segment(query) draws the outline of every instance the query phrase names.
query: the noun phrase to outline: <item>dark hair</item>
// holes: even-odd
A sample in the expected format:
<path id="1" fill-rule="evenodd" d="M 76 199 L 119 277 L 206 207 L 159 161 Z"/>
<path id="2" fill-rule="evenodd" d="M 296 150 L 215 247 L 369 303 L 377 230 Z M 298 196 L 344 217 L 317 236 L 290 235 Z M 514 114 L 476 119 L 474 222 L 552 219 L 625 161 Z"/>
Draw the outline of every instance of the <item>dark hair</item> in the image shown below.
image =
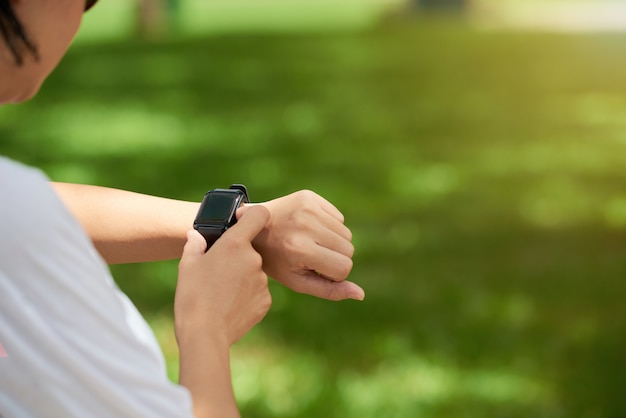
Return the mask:
<path id="1" fill-rule="evenodd" d="M 0 33 L 14 57 L 16 64 L 19 66 L 23 64 L 23 55 L 25 51 L 31 53 L 37 60 L 39 57 L 37 49 L 26 33 L 23 26 L 19 21 L 15 13 L 11 4 L 11 0 L 0 0 Z"/>

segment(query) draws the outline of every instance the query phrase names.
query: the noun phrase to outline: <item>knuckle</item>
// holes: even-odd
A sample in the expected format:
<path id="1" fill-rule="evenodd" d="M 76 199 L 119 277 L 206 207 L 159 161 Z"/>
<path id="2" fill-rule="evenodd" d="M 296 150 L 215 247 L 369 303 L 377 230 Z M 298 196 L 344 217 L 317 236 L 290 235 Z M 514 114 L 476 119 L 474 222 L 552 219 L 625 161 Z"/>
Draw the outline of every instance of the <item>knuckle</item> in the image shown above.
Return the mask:
<path id="1" fill-rule="evenodd" d="M 328 291 L 326 295 L 326 299 L 332 301 L 339 301 L 343 299 L 342 295 L 341 294 L 336 287 L 332 286 Z"/>
<path id="2" fill-rule="evenodd" d="M 295 280 L 289 283 L 289 288 L 293 291 L 300 294 L 312 294 L 307 285 L 307 284 L 306 280 L 302 279 L 298 280 Z"/>
<path id="3" fill-rule="evenodd" d="M 347 243 L 345 251 L 346 256 L 350 258 L 351 258 L 354 256 L 355 252 L 355 248 L 353 244 L 351 243 Z"/>
<path id="4" fill-rule="evenodd" d="M 267 287 L 267 277 L 262 269 L 263 265 L 263 261 L 261 257 L 258 253 L 254 252 L 251 254 L 247 254 L 245 258 L 241 258 L 240 261 L 246 263 L 248 274 L 255 284 L 253 285 L 258 288 Z"/>
<path id="5" fill-rule="evenodd" d="M 342 262 L 338 264 L 337 268 L 338 276 L 341 280 L 345 280 L 349 275 L 353 267 L 353 263 L 352 259 L 349 258 L 345 258 Z"/>
<path id="6" fill-rule="evenodd" d="M 266 312 L 271 308 L 272 302 L 272 297 L 269 291 L 266 291 L 263 298 L 262 305 L 262 309 Z"/>
<path id="7" fill-rule="evenodd" d="M 310 218 L 313 214 L 311 208 L 303 208 L 299 213 L 295 214 L 292 219 L 292 227 L 296 230 L 300 230 L 300 231 L 309 229 L 311 224 Z"/>
<path id="8" fill-rule="evenodd" d="M 236 258 L 237 262 L 243 265 L 247 269 L 249 276 L 250 274 L 253 278 L 257 278 L 262 270 L 262 258 L 255 250 L 249 250 L 251 251 L 239 252 Z"/>
<path id="9" fill-rule="evenodd" d="M 260 279 L 259 288 L 257 294 L 256 303 L 258 307 L 260 313 L 265 314 L 270 308 L 272 304 L 272 298 L 269 289 L 266 275 L 259 275 L 259 281 Z"/>
<path id="10" fill-rule="evenodd" d="M 306 189 L 296 192 L 297 197 L 300 201 L 305 202 L 309 202 L 315 200 L 319 197 L 316 193 L 310 190 Z"/>
<path id="11" fill-rule="evenodd" d="M 263 264 L 263 260 L 261 255 L 255 251 L 252 251 L 252 253 L 251 260 L 253 264 L 257 269 L 261 270 Z M 267 280 L 267 276 L 263 273 L 265 280 Z"/>
<path id="12" fill-rule="evenodd" d="M 306 243 L 305 239 L 304 239 L 299 236 L 292 236 L 285 240 L 285 248 L 287 253 L 292 257 L 299 257 L 306 254 Z"/>

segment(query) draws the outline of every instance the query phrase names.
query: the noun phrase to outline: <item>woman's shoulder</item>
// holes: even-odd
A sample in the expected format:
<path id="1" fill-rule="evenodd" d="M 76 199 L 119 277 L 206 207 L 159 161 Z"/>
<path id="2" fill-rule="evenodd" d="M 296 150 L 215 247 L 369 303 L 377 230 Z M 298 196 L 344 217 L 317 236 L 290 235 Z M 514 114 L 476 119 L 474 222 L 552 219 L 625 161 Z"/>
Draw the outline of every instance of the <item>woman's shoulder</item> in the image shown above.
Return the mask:
<path id="1" fill-rule="evenodd" d="M 52 228 L 62 223 L 72 222 L 54 191 L 47 176 L 41 171 L 37 169 L 4 157 L 0 157 L 0 233 L 5 242 L 11 242 L 15 244 L 25 239 L 39 237 L 37 241 L 42 241 L 42 236 Z"/>
<path id="2" fill-rule="evenodd" d="M 0 156 L 0 189 L 3 195 L 10 192 L 19 193 L 26 191 L 22 187 L 29 186 L 31 187 L 37 184 L 44 186 L 48 185 L 48 177 L 38 169 L 5 157 Z"/>

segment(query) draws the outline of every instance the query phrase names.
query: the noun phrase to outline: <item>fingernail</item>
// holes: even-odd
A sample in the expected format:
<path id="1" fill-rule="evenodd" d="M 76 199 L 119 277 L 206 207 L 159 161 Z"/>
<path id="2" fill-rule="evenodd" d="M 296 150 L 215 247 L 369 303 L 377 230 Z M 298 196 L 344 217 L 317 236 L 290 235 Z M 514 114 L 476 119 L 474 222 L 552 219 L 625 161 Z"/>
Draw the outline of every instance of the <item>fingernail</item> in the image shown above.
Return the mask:
<path id="1" fill-rule="evenodd" d="M 354 295 L 352 298 L 352 299 L 360 301 L 363 301 L 365 298 L 365 293 L 363 292 L 359 292 L 359 293 Z"/>

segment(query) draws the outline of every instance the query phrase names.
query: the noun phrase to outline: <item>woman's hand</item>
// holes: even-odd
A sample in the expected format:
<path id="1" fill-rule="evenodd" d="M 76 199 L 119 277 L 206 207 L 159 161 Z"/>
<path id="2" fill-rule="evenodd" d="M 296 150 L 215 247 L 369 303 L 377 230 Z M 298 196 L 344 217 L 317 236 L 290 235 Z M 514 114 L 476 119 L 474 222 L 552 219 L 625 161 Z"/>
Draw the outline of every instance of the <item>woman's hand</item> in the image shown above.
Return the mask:
<path id="1" fill-rule="evenodd" d="M 352 258 L 354 251 L 351 232 L 344 224 L 344 218 L 341 212 L 329 202 L 314 192 L 304 190 L 260 204 L 270 210 L 271 218 L 267 225 L 252 242 L 263 258 L 263 268 L 268 275 L 296 292 L 312 295 L 323 299 L 334 300 L 352 299 L 363 300 L 365 295 L 363 289 L 354 283 L 346 280 L 352 268 Z"/>
<path id="2" fill-rule="evenodd" d="M 271 304 L 266 275 L 262 269 L 262 258 L 253 247 L 251 242 L 269 221 L 269 211 L 260 206 L 243 208 L 238 210 L 239 222 L 223 234 L 205 254 L 206 243 L 203 237 L 196 231 L 189 231 L 188 237 L 179 266 L 179 275 L 175 300 L 175 315 L 177 332 L 183 332 L 189 327 L 219 334 L 223 334 L 229 344 L 236 342 L 265 316 Z"/>
<path id="3" fill-rule="evenodd" d="M 238 212 L 239 222 L 223 234 L 207 253 L 205 239 L 196 231 L 189 231 L 188 237 L 179 266 L 179 275 L 174 303 L 176 336 L 180 351 L 180 384 L 188 388 L 192 396 L 195 416 L 199 418 L 217 417 L 222 418 L 238 418 L 239 414 L 232 388 L 229 351 L 231 345 L 244 335 L 265 316 L 271 304 L 267 276 L 262 269 L 262 259 L 252 246 L 251 242 L 267 223 L 270 215 L 267 209 L 260 207 L 241 208 Z"/>

